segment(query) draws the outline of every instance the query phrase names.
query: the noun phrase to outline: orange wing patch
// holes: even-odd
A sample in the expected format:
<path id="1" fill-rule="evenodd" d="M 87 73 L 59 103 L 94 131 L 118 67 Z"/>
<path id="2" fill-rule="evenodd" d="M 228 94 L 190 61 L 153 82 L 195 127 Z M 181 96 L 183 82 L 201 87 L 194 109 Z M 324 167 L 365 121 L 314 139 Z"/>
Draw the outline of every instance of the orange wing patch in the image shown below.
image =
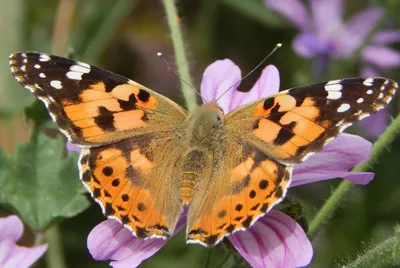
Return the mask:
<path id="1" fill-rule="evenodd" d="M 253 153 L 231 169 L 229 181 L 221 177 L 226 175 L 222 173 L 213 178 L 217 183 L 210 185 L 207 193 L 202 192 L 203 196 L 195 195 L 188 212 L 188 218 L 187 241 L 190 243 L 199 243 L 206 246 L 212 246 L 216 244 L 224 237 L 236 231 L 247 229 L 260 217 L 266 213 L 285 196 L 287 186 L 290 184 L 291 168 L 285 166 L 276 162 L 260 152 L 254 151 Z"/>
<path id="2" fill-rule="evenodd" d="M 145 146 L 144 141 L 137 141 L 127 140 L 119 143 L 98 148 L 86 149 L 82 152 L 80 161 L 81 169 L 81 179 L 85 186 L 91 193 L 93 197 L 100 205 L 105 215 L 110 218 L 116 219 L 126 226 L 137 236 L 142 238 L 155 237 L 168 238 L 172 233 L 181 211 L 181 206 L 177 205 L 180 197 L 172 198 L 174 190 L 170 182 L 163 178 L 153 176 L 159 173 L 155 169 L 155 157 L 149 149 L 153 145 L 147 144 L 145 149 L 137 146 Z M 168 177 L 166 169 L 164 176 Z M 166 187 L 166 182 L 170 188 Z"/>

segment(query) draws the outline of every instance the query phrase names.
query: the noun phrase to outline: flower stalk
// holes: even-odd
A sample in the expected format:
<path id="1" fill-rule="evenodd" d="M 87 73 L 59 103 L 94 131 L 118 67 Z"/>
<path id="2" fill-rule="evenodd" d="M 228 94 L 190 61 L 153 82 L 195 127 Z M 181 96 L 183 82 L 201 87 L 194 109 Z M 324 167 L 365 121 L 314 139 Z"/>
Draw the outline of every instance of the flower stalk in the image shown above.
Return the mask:
<path id="1" fill-rule="evenodd" d="M 195 90 L 193 88 L 193 84 L 192 79 L 190 75 L 189 66 L 185 50 L 182 33 L 180 25 L 180 21 L 177 12 L 174 0 L 163 0 L 163 2 L 165 9 L 167 20 L 169 27 L 174 50 L 175 54 L 175 59 L 178 72 L 181 78 L 181 88 L 186 104 L 188 110 L 190 111 L 194 110 L 197 106 L 197 98 Z"/>
<path id="2" fill-rule="evenodd" d="M 347 193 L 352 189 L 353 185 L 350 181 L 345 180 L 339 184 L 339 185 L 321 208 L 310 223 L 309 228 L 308 234 L 310 237 L 314 237 L 324 225 L 327 220 L 330 219 L 333 214 L 336 210 Z M 374 144 L 369 160 L 355 167 L 352 171 L 356 172 L 360 172 L 368 170 L 374 163 L 378 156 L 382 154 L 388 147 L 388 146 L 400 131 L 400 115 L 398 115 L 394 121 L 390 124 L 382 135 L 378 139 Z"/>

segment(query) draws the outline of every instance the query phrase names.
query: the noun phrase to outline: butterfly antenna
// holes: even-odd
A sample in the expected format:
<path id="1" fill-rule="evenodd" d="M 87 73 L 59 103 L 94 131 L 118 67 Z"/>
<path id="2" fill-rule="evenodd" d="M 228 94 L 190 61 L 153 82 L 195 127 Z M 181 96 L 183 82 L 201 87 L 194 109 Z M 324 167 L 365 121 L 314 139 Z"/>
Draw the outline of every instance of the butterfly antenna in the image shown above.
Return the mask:
<path id="1" fill-rule="evenodd" d="M 243 81 L 245 79 L 249 76 L 263 64 L 276 50 L 282 46 L 281 42 L 280 44 L 279 42 L 270 53 L 256 66 L 248 73 L 242 78 L 238 81 L 236 82 L 231 86 L 216 99 L 217 102 L 220 98 L 221 98 L 230 90 L 236 85 Z"/>
<path id="2" fill-rule="evenodd" d="M 204 98 L 201 96 L 200 92 L 199 92 L 190 84 L 181 77 L 175 69 L 175 68 L 172 67 L 163 56 L 164 55 L 160 52 L 158 52 L 157 55 L 167 66 L 168 68 L 168 70 L 170 70 L 183 82 L 197 93 L 203 101 L 204 102 L 205 102 Z"/>

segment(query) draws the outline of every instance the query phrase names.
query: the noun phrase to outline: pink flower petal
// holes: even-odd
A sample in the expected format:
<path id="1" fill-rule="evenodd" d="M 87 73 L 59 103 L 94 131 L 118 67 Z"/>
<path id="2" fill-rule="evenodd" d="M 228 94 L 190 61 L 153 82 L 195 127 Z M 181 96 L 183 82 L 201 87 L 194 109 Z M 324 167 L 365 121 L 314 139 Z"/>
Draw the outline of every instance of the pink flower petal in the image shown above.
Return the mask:
<path id="1" fill-rule="evenodd" d="M 381 30 L 375 34 L 372 41 L 374 44 L 381 45 L 386 45 L 391 44 L 396 42 L 400 42 L 400 30 Z"/>
<path id="2" fill-rule="evenodd" d="M 83 149 L 75 145 L 70 142 L 67 142 L 66 145 L 67 150 L 70 152 L 76 152 L 81 153 L 79 152 Z"/>
<path id="3" fill-rule="evenodd" d="M 0 241 L 5 240 L 10 240 L 14 242 L 18 241 L 19 240 L 23 233 L 23 228 L 24 228 L 22 223 L 18 217 L 14 215 L 9 216 L 4 218 L 0 218 Z"/>
<path id="4" fill-rule="evenodd" d="M 390 115 L 389 109 L 387 107 L 370 116 L 364 119 L 360 122 L 361 125 L 369 135 L 375 138 L 378 138 L 385 130 L 388 125 L 389 125 L 391 116 Z"/>
<path id="5" fill-rule="evenodd" d="M 309 17 L 309 13 L 302 1 L 298 0 L 264 0 L 266 6 L 274 10 L 279 13 L 290 21 L 302 31 L 307 31 L 311 30 L 311 27 Z"/>
<path id="6" fill-rule="evenodd" d="M 311 156 L 304 162 L 294 167 L 292 182 L 291 187 L 313 182 L 339 177 L 347 179 L 359 184 L 368 184 L 373 178 L 375 173 L 365 172 L 348 172 L 348 170 L 359 164 L 365 162 L 370 156 L 372 144 L 368 141 L 359 136 L 347 134 L 340 134 L 338 137 L 327 144 L 322 151 Z"/>
<path id="7" fill-rule="evenodd" d="M 87 246 L 92 257 L 97 260 L 114 260 L 109 264 L 114 267 L 136 267 L 144 260 L 152 256 L 166 244 L 168 240 L 158 239 L 151 239 L 143 240 L 132 235 L 132 233 L 121 224 L 115 220 L 111 220 L 110 219 L 102 222 L 92 229 L 87 239 Z M 174 234 L 180 231 L 186 223 L 186 214 L 183 213 L 175 229 Z"/>
<path id="8" fill-rule="evenodd" d="M 308 265 L 312 259 L 313 251 L 312 246 L 301 226 L 288 216 L 280 211 L 272 210 L 265 216 L 261 218 L 248 230 L 235 233 L 228 238 L 241 255 L 249 262 L 252 267 L 259 268 L 274 267 L 278 268 L 295 267 L 300 267 Z"/>
<path id="9" fill-rule="evenodd" d="M 251 89 L 247 92 L 241 92 L 236 90 L 232 92 L 231 98 L 230 102 L 228 106 L 229 107 L 226 111 L 227 113 L 241 106 L 261 98 L 264 98 L 272 95 L 278 93 L 280 81 L 278 69 L 273 65 L 267 65 L 264 69 L 260 77 Z"/>
<path id="10" fill-rule="evenodd" d="M 336 37 L 340 40 L 337 44 L 338 50 L 342 52 L 337 56 L 343 57 L 347 57 L 351 55 L 354 51 L 360 47 L 376 25 L 376 24 L 383 15 L 383 10 L 377 7 L 374 7 L 367 9 L 360 12 L 351 18 L 351 19 L 343 28 L 342 34 Z"/>
<path id="11" fill-rule="evenodd" d="M 226 113 L 229 108 L 231 97 L 234 91 L 236 91 L 240 81 L 241 77 L 241 72 L 237 65 L 235 65 L 229 58 L 224 60 L 219 60 L 215 62 L 208 66 L 203 75 L 201 86 L 201 96 L 205 99 L 206 103 L 214 101 L 218 98 L 227 90 L 232 87 L 225 95 L 218 100 L 218 103 L 225 112 Z"/>
<path id="12" fill-rule="evenodd" d="M 390 48 L 382 46 L 368 46 L 362 50 L 361 55 L 362 59 L 366 62 L 373 64 L 379 67 L 384 69 L 387 68 L 399 67 L 400 65 L 400 52 Z"/>
<path id="13" fill-rule="evenodd" d="M 317 35 L 322 38 L 331 38 L 337 30 L 342 27 L 342 0 L 310 0 L 311 5 L 310 6 L 312 11 L 312 15 L 314 19 L 314 23 L 316 30 Z"/>
<path id="14" fill-rule="evenodd" d="M 20 247 L 16 245 L 16 241 L 22 236 L 23 230 L 23 225 L 17 216 L 9 216 L 4 218 L 0 218 L 0 267 L 15 268 L 22 268 L 29 267 L 42 256 L 47 249 L 47 244 L 42 245 L 32 248 Z"/>
<path id="15" fill-rule="evenodd" d="M 0 266 L 2 267 L 13 268 L 26 268 L 30 267 L 44 254 L 47 249 L 47 244 L 44 244 L 33 248 L 29 248 L 16 246 L 13 247 L 11 254 L 9 254 L 9 257 L 5 263 L 0 262 Z"/>

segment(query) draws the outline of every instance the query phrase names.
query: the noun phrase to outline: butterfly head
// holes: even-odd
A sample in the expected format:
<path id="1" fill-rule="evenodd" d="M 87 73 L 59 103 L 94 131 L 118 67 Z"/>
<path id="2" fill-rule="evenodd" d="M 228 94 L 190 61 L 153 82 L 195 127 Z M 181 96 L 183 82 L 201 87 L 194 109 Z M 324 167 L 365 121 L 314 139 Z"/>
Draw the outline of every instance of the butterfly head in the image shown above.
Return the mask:
<path id="1" fill-rule="evenodd" d="M 194 142 L 206 143 L 207 144 L 211 142 L 218 134 L 222 128 L 223 124 L 224 117 L 224 113 L 221 107 L 220 108 L 216 102 L 212 102 L 210 103 L 204 104 L 196 108 L 190 115 L 187 120 L 187 126 L 189 130 L 190 135 L 188 137 L 191 143 Z"/>

